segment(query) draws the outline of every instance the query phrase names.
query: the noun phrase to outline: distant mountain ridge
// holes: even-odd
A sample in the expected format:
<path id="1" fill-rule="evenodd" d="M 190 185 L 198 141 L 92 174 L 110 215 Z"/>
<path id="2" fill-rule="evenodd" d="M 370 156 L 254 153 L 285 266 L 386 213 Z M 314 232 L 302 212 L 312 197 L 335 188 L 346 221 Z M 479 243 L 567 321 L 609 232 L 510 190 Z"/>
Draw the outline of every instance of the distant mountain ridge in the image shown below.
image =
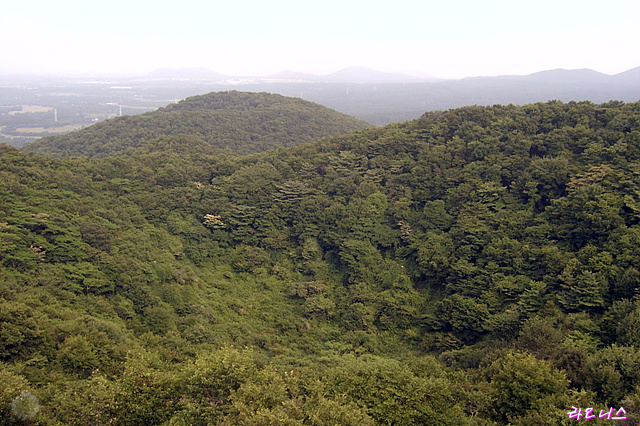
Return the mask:
<path id="1" fill-rule="evenodd" d="M 637 79 L 639 79 L 632 82 L 640 83 L 640 66 L 621 73 L 610 75 L 587 68 L 581 69 L 568 69 L 560 68 L 549 70 L 538 71 L 530 74 L 520 75 L 475 76 L 471 77 L 467 77 L 457 80 L 448 80 L 449 83 L 464 81 L 517 80 L 543 82 L 556 82 L 561 81 L 565 82 L 597 84 L 598 83 Z"/>
<path id="2" fill-rule="evenodd" d="M 570 101 L 589 101 L 599 103 L 615 100 L 634 102 L 640 100 L 640 67 L 614 75 L 610 75 L 587 69 L 575 70 L 560 69 L 543 71 L 527 75 L 511 75 L 480 77 L 471 77 L 458 80 L 377 85 L 371 84 L 335 83 L 333 89 L 327 84 L 324 92 L 309 90 L 305 98 L 378 125 L 418 118 L 425 111 L 445 110 L 471 105 L 515 104 L 520 105 L 551 100 Z M 281 89 L 284 94 L 287 86 L 281 85 Z M 292 93 L 294 86 L 290 84 Z M 296 87 L 297 92 L 303 91 Z"/>
<path id="3" fill-rule="evenodd" d="M 640 84 L 640 67 L 637 67 L 614 75 L 613 77 L 618 81 L 622 81 L 636 84 Z"/>
<path id="4" fill-rule="evenodd" d="M 534 80 L 573 80 L 577 78 L 581 81 L 593 82 L 610 80 L 640 82 L 640 66 L 617 74 L 611 75 L 589 69 L 566 69 L 562 68 L 538 71 L 530 74 L 520 75 L 472 76 L 459 79 L 447 79 L 431 77 L 419 77 L 403 73 L 378 71 L 367 67 L 359 66 L 352 66 L 324 75 L 289 70 L 285 70 L 266 76 L 245 76 L 224 74 L 205 68 L 184 68 L 180 69 L 160 68 L 138 78 L 141 79 L 188 79 L 221 81 L 219 80 L 244 78 L 251 79 L 284 80 L 291 80 L 323 82 L 380 83 L 451 82 L 470 80 L 515 79 Z"/>
<path id="5" fill-rule="evenodd" d="M 189 68 L 179 69 L 161 68 L 138 78 L 141 79 L 171 79 L 204 80 L 218 81 L 230 79 L 255 79 L 300 81 L 315 82 L 341 82 L 364 83 L 392 83 L 419 82 L 432 81 L 441 79 L 421 78 L 402 73 L 398 73 L 378 71 L 370 68 L 358 66 L 344 68 L 331 74 L 321 75 L 290 70 L 285 70 L 271 75 L 263 76 L 250 76 L 228 75 L 216 72 L 206 68 Z"/>
<path id="6" fill-rule="evenodd" d="M 568 81 L 577 81 L 600 82 L 612 77 L 612 76 L 589 69 L 577 69 L 575 70 L 559 69 L 553 70 L 546 70 L 523 76 L 524 79 L 533 80 L 543 80 Z"/>

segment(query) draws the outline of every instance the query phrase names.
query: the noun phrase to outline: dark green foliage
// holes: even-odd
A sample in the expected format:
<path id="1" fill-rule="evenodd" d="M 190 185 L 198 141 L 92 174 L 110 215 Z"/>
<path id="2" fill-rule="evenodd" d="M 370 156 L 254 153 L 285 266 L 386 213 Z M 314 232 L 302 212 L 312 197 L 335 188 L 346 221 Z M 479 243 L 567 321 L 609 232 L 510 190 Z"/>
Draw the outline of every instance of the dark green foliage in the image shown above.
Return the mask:
<path id="1" fill-rule="evenodd" d="M 29 308 L 26 304 L 14 301 L 0 300 L 0 359 L 9 359 L 21 355 L 25 355 L 37 347 L 41 340 L 41 334 L 38 325 Z"/>

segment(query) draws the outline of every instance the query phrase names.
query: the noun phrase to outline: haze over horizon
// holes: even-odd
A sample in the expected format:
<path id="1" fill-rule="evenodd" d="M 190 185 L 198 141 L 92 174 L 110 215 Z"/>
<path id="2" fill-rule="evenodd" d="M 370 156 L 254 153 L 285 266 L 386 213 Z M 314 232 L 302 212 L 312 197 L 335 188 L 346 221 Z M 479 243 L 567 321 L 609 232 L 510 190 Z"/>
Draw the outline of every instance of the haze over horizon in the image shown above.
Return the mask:
<path id="1" fill-rule="evenodd" d="M 26 0 L 4 5 L 0 20 L 0 40 L 4 51 L 0 61 L 0 75 L 27 73 L 45 75 L 142 75 L 159 68 L 205 68 L 227 75 L 269 75 L 285 70 L 325 75 L 352 66 L 361 66 L 385 72 L 399 72 L 420 77 L 455 78 L 514 74 L 521 75 L 552 69 L 589 69 L 612 75 L 640 66 L 640 36 L 640 2 L 612 0 L 604 6 L 594 1 L 558 1 L 519 2 L 495 0 L 480 3 L 467 0 L 444 2 L 426 1 L 418 4 L 405 0 L 388 5 L 376 2 L 327 0 L 321 7 L 303 7 L 290 0 L 277 0 L 269 3 L 249 1 L 243 3 L 205 4 L 191 0 L 182 1 L 179 8 L 147 1 L 129 2 L 114 0 L 105 5 L 69 0 L 53 2 Z"/>

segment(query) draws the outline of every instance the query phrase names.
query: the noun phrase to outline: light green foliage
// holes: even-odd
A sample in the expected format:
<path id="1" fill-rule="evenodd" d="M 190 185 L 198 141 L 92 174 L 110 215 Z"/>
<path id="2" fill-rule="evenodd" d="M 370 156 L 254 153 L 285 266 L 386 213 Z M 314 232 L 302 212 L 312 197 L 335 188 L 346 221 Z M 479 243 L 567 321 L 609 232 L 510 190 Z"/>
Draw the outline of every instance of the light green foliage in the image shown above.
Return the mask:
<path id="1" fill-rule="evenodd" d="M 359 405 L 352 403 L 345 403 L 341 397 L 336 400 L 329 399 L 322 395 L 319 389 L 304 389 L 301 385 L 303 384 L 294 371 L 287 371 L 280 373 L 268 368 L 262 370 L 249 381 L 242 385 L 234 395 L 234 414 L 227 420 L 227 424 L 250 425 L 301 425 L 374 425 L 373 421 Z"/>
<path id="2" fill-rule="evenodd" d="M 327 384 L 326 392 L 330 395 L 347 395 L 348 400 L 366 406 L 369 414 L 380 424 L 396 424 L 417 425 L 421 424 L 444 425 L 464 424 L 459 407 L 452 403 L 450 385 L 447 380 L 441 377 L 417 376 L 408 368 L 393 360 L 369 357 L 359 359 L 344 357 L 338 366 L 327 371 L 325 380 Z"/>
<path id="3" fill-rule="evenodd" d="M 20 414 L 28 414 L 36 409 L 34 404 L 30 409 L 29 403 L 33 401 L 31 397 L 26 397 L 20 398 L 22 394 L 34 396 L 26 389 L 29 389 L 29 383 L 25 378 L 8 370 L 4 365 L 0 364 L 0 396 L 0 425 L 4 426 L 15 425 L 18 419 L 13 409 L 14 401 L 16 401 L 16 409 L 20 410 Z M 23 412 L 23 408 L 28 410 Z"/>
<path id="4" fill-rule="evenodd" d="M 163 365 L 157 365 L 144 353 L 132 353 L 125 364 L 123 373 L 119 380 L 119 386 L 115 401 L 116 409 L 116 415 L 115 424 L 119 426 L 131 426 L 145 424 L 161 424 L 169 419 L 178 407 L 180 395 L 177 388 L 178 380 L 176 380 L 175 374 Z"/>
<path id="5" fill-rule="evenodd" d="M 7 301 L 0 299 L 0 359 L 8 359 L 25 354 L 41 341 L 41 332 L 35 319 L 27 306 L 23 303 L 15 301 Z"/>
<path id="6" fill-rule="evenodd" d="M 93 424 L 106 425 L 115 424 L 125 413 L 120 413 L 116 398 L 122 390 L 118 384 L 102 375 L 94 374 L 89 379 L 63 383 L 53 389 L 44 414 L 48 417 L 66 426 L 84 426 Z"/>
<path id="7" fill-rule="evenodd" d="M 96 349 L 83 335 L 69 336 L 60 346 L 58 353 L 58 357 L 60 364 L 71 372 L 75 372 L 82 377 L 88 377 L 91 372 L 99 366 L 98 357 Z"/>
<path id="8" fill-rule="evenodd" d="M 529 410 L 539 411 L 552 408 L 563 408 L 560 404 L 564 402 L 562 397 L 567 390 L 568 383 L 563 373 L 554 369 L 545 361 L 539 360 L 527 353 L 508 353 L 504 358 L 497 361 L 491 366 L 490 380 L 492 387 L 491 391 L 496 403 L 497 415 L 499 419 L 511 421 L 516 418 L 525 416 Z"/>

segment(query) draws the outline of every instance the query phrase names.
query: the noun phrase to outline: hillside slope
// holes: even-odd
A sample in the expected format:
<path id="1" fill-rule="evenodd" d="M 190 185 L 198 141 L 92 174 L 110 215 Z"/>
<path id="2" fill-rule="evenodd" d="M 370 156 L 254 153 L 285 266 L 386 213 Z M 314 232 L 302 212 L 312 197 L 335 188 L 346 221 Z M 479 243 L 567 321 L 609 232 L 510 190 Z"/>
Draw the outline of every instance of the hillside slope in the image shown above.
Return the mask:
<path id="1" fill-rule="evenodd" d="M 187 138 L 191 142 L 244 155 L 281 147 L 291 146 L 368 127 L 367 123 L 310 102 L 299 99 L 264 93 L 215 92 L 204 95 L 191 97 L 175 104 L 141 115 L 117 117 L 68 134 L 40 139 L 22 148 L 27 151 L 55 157 L 72 156 L 105 157 L 124 152 L 132 153 L 141 148 L 145 151 L 162 149 L 154 146 L 157 139 L 166 137 L 182 139 Z"/>
<path id="2" fill-rule="evenodd" d="M 640 315 L 640 103 L 551 102 L 521 106 L 468 107 L 425 115 L 416 121 L 368 129 L 308 144 L 243 157 L 171 151 L 105 158 L 51 159 L 0 146 L 0 394 L 0 420 L 18 425 L 11 402 L 41 401 L 38 424 L 193 425 L 221 424 L 362 425 L 566 425 L 571 407 L 625 410 L 632 425 L 640 409 L 640 341 L 637 333 Z"/>

